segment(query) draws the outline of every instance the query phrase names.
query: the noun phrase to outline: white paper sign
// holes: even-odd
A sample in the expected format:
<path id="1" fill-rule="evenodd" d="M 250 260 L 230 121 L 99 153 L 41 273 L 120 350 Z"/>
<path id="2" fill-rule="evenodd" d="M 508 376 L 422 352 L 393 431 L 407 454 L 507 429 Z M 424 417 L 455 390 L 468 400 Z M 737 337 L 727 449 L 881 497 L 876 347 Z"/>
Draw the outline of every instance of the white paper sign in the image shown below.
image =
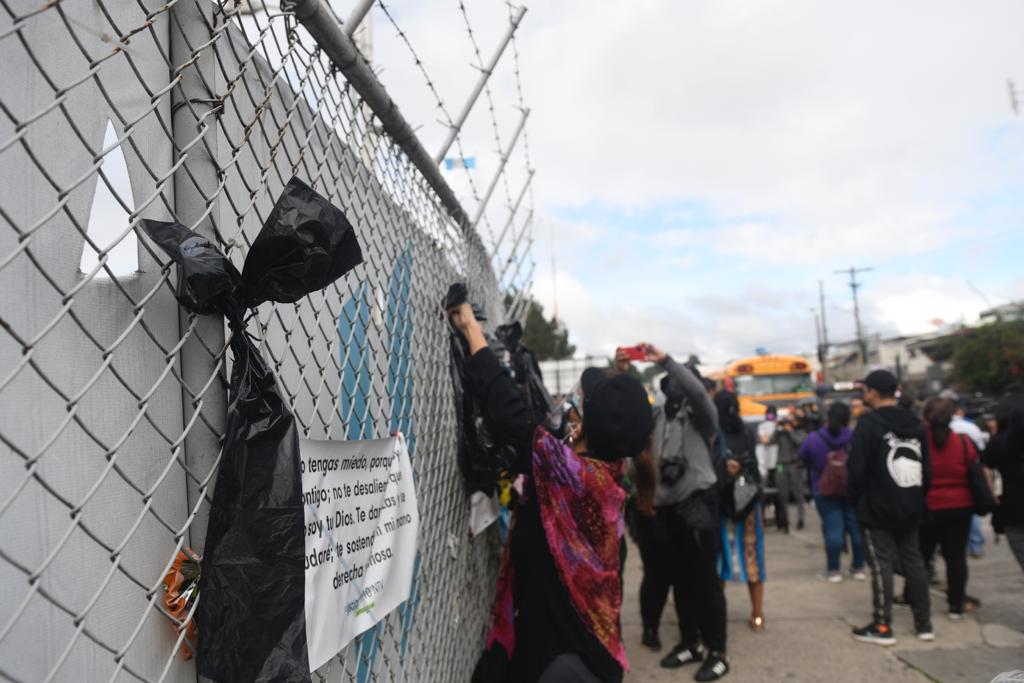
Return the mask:
<path id="1" fill-rule="evenodd" d="M 370 441 L 300 441 L 300 451 L 305 521 L 305 612 L 310 670 L 314 671 L 339 652 L 358 635 L 373 626 L 409 597 L 413 574 L 419 520 L 409 458 L 404 437 L 400 436 Z"/>

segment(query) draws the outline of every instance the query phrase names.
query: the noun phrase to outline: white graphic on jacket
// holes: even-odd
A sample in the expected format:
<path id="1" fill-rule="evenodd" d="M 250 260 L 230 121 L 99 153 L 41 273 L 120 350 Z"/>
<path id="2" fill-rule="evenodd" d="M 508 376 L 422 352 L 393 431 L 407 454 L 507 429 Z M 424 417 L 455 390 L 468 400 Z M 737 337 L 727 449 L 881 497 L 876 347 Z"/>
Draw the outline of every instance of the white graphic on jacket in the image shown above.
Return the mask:
<path id="1" fill-rule="evenodd" d="M 888 443 L 889 449 L 886 462 L 890 476 L 897 485 L 903 488 L 919 487 L 923 485 L 923 473 L 921 447 L 920 441 L 916 438 L 906 439 L 899 438 L 893 432 L 888 432 L 882 438 Z"/>

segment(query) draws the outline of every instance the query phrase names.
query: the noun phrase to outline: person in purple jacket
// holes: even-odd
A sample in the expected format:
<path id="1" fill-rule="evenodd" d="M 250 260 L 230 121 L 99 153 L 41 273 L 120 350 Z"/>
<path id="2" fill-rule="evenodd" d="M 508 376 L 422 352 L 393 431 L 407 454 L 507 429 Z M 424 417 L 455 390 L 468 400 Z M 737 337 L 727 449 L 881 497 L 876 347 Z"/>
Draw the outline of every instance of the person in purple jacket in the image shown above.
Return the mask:
<path id="1" fill-rule="evenodd" d="M 859 526 L 853 506 L 845 496 L 821 495 L 819 491 L 819 481 L 828 462 L 828 454 L 835 451 L 848 451 L 853 432 L 848 427 L 851 415 L 850 407 L 836 400 L 829 408 L 827 424 L 809 435 L 802 444 L 797 455 L 810 472 L 813 497 L 821 520 L 826 550 L 827 570 L 818 577 L 831 583 L 842 583 L 843 575 L 840 569 L 840 558 L 844 547 L 845 537 L 849 535 L 853 557 L 851 576 L 857 580 L 866 580 L 864 546 Z"/>

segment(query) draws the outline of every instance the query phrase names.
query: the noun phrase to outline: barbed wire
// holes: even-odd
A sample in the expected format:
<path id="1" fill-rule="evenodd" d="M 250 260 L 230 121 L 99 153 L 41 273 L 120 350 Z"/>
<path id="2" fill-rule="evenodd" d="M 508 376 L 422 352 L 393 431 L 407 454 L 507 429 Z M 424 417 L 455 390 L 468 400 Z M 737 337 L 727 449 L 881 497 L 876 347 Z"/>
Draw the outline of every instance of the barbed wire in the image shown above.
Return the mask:
<path id="1" fill-rule="evenodd" d="M 487 101 L 487 105 L 495 147 L 495 153 L 501 155 L 504 148 L 499 130 L 496 111 L 489 78 L 484 82 L 484 93 Z M 476 67 L 483 73 L 486 68 L 464 1 L 459 0 L 459 7 L 465 28 L 477 62 Z M 511 211 L 512 201 L 511 191 L 509 186 L 507 173 L 502 173 L 502 182 L 506 203 Z M 497 246 L 492 236 L 492 248 Z M 525 111 L 525 107 L 521 107 L 521 111 Z"/>
<path id="2" fill-rule="evenodd" d="M 376 0 L 376 4 L 380 6 L 385 16 L 412 57 L 415 64 L 435 101 L 436 106 L 443 116 L 445 120 L 438 122 L 450 129 L 456 129 L 454 120 L 443 101 L 434 81 L 427 71 L 423 60 L 414 48 L 408 35 L 400 26 L 385 2 L 381 0 Z M 482 200 L 470 169 L 463 164 L 462 168 L 469 185 L 474 202 L 479 205 Z M 459 158 L 465 160 L 466 154 L 462 144 L 461 131 L 456 135 L 455 143 Z M 485 216 L 484 222 L 493 243 L 493 229 Z"/>
<path id="3" fill-rule="evenodd" d="M 513 71 L 519 109 L 527 109 L 522 81 L 519 50 L 517 36 L 513 33 L 511 41 L 513 60 Z M 525 166 L 528 173 L 533 170 L 533 165 L 530 150 L 528 125 L 523 131 L 523 145 Z M 532 182 L 527 191 L 527 208 L 528 214 L 532 214 L 534 209 L 534 192 Z M 516 7 L 512 2 L 506 0 L 510 20 L 514 15 Z"/>

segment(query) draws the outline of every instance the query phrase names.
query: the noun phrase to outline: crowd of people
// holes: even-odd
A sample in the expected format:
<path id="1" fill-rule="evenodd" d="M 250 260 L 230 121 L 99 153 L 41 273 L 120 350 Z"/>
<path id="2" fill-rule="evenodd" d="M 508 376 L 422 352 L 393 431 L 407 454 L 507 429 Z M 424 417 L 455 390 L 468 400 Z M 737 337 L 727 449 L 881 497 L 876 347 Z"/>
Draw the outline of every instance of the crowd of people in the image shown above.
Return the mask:
<path id="1" fill-rule="evenodd" d="M 500 365 L 468 304 L 449 311 L 449 319 L 468 344 L 470 382 L 491 436 L 514 449 L 513 470 L 523 481 L 499 578 L 491 626 L 473 681 L 620 682 L 628 664 L 620 626 L 627 525 L 641 556 L 644 571 L 639 593 L 644 646 L 660 651 L 659 624 L 671 590 L 679 629 L 678 640 L 660 662 L 666 669 L 695 665 L 694 680 L 711 682 L 729 674 L 725 581 L 748 583 L 753 631 L 765 630 L 765 528 L 769 508 L 780 531 L 790 531 L 790 506 L 796 506 L 796 528 L 804 528 L 805 483 L 821 520 L 826 552 L 821 579 L 838 584 L 847 578 L 840 563 L 846 547 L 850 551 L 849 578 L 870 581 L 872 621 L 851 633 L 858 641 L 893 644 L 892 609 L 897 598 L 912 608 L 917 638 L 934 639 L 928 583 L 933 554 L 940 551 L 945 562 L 949 619 L 960 620 L 967 610 L 967 554 L 976 512 L 991 512 L 995 493 L 1002 493 L 996 522 L 1024 570 L 1024 391 L 1009 394 L 983 431 L 965 419 L 955 396 L 943 393 L 920 406 L 899 393 L 899 380 L 886 370 L 874 370 L 863 379 L 863 407 L 834 402 L 823 411 L 795 406 L 769 411 L 755 432 L 742 419 L 736 394 L 701 377 L 694 364 L 678 362 L 654 344 L 638 344 L 643 359 L 665 371 L 659 386 L 664 399 L 655 406 L 625 357 L 617 357 L 616 370 L 589 369 L 548 420 L 539 420 L 508 373 Z M 895 575 L 905 577 L 901 596 L 894 598 Z M 998 472 L 1003 488 L 994 490 L 987 471 Z"/>

